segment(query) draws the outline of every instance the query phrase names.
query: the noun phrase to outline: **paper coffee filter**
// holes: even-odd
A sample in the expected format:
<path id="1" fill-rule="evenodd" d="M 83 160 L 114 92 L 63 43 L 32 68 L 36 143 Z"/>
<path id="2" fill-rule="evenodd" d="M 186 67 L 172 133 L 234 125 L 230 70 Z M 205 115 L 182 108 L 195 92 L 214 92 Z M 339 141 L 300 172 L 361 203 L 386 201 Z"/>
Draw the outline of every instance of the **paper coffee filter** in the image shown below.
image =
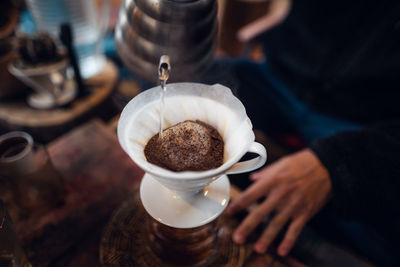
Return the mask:
<path id="1" fill-rule="evenodd" d="M 230 89 L 218 84 L 212 86 L 195 83 L 176 83 L 167 85 L 167 91 L 165 96 L 164 119 L 164 129 L 185 120 L 201 120 L 215 127 L 221 135 L 224 141 L 224 164 L 218 168 L 201 172 L 192 172 L 191 179 L 220 174 L 227 170 L 227 166 L 233 165 L 245 154 L 250 143 L 254 142 L 254 136 L 251 123 L 246 113 L 243 105 L 232 93 Z M 156 87 L 143 92 L 131 100 L 124 109 L 121 115 L 118 126 L 118 137 L 122 147 L 129 156 L 145 171 L 158 176 L 171 178 L 183 176 L 187 177 L 189 172 L 175 172 L 161 168 L 146 161 L 144 153 L 144 148 L 150 138 L 159 132 L 160 122 L 160 101 L 161 87 Z"/>

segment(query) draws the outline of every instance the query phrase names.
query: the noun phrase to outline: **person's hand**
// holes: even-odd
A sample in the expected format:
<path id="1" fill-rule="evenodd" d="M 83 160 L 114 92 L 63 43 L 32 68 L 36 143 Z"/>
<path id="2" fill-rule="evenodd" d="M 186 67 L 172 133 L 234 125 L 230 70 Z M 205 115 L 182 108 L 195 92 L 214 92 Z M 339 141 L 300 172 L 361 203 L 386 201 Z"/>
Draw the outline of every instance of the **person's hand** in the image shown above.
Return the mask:
<path id="1" fill-rule="evenodd" d="M 252 39 L 258 35 L 262 33 L 275 26 L 284 20 L 288 14 L 291 6 L 291 0 L 271 0 L 270 5 L 268 9 L 268 13 L 264 16 L 246 25 L 239 30 L 237 36 L 238 40 L 243 41 L 241 42 L 246 42 Z"/>
<path id="2" fill-rule="evenodd" d="M 296 154 L 285 157 L 258 172 L 251 175 L 251 179 L 255 181 L 251 186 L 238 197 L 234 199 L 227 209 L 228 214 L 233 214 L 248 207 L 262 197 L 267 197 L 264 201 L 253 210 L 249 214 L 236 229 L 233 235 L 233 240 L 237 243 L 244 243 L 248 235 L 274 211 L 275 214 L 255 244 L 255 250 L 259 253 L 264 253 L 281 230 L 289 222 L 289 226 L 284 237 L 278 248 L 278 254 L 284 256 L 288 254 L 304 226 L 309 219 L 323 207 L 330 197 L 331 189 L 331 183 L 329 173 L 316 156 L 310 149 L 304 149 Z"/>

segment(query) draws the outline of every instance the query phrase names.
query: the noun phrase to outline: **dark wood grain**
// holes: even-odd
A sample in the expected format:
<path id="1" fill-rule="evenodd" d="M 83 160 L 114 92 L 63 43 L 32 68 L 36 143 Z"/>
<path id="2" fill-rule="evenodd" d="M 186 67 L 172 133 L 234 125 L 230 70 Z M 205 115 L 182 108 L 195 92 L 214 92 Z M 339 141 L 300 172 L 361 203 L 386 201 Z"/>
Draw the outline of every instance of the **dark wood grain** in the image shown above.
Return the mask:
<path id="1" fill-rule="evenodd" d="M 43 216 L 15 222 L 16 231 L 21 240 L 32 263 L 36 266 L 45 266 L 56 260 L 75 246 L 84 240 L 89 239 L 104 226 L 113 210 L 121 204 L 131 193 L 136 191 L 143 173 L 128 157 L 120 147 L 116 137 L 105 125 L 98 121 L 91 121 L 47 146 L 54 165 L 63 176 L 67 185 L 67 193 L 65 199 L 65 205 L 57 209 L 52 210 Z"/>

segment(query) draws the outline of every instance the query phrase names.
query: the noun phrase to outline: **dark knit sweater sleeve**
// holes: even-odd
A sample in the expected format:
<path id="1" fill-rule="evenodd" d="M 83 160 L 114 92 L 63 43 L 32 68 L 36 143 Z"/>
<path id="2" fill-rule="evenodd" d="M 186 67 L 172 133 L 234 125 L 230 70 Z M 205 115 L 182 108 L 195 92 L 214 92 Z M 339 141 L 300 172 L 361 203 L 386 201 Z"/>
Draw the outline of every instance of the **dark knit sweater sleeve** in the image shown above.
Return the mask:
<path id="1" fill-rule="evenodd" d="M 331 202 L 333 209 L 345 218 L 365 221 L 373 224 L 379 220 L 391 220 L 395 216 L 400 215 L 400 122 L 391 122 L 364 128 L 360 130 L 339 133 L 329 137 L 317 140 L 310 146 L 330 173 L 332 184 L 333 197 Z"/>

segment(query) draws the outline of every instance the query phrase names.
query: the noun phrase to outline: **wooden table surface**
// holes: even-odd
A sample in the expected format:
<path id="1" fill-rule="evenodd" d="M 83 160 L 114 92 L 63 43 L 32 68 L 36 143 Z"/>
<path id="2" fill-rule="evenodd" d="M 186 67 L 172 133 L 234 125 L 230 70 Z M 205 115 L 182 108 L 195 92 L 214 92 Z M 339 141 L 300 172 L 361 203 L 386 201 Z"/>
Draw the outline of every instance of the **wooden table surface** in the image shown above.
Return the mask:
<path id="1" fill-rule="evenodd" d="M 34 266 L 100 266 L 99 257 L 99 245 L 104 228 L 110 219 L 111 214 L 115 210 L 137 190 L 143 173 L 128 157 L 120 147 L 115 132 L 115 122 L 108 126 L 98 120 L 94 120 L 77 128 L 49 144 L 48 148 L 54 165 L 63 176 L 67 184 L 66 203 L 61 207 L 51 210 L 43 216 L 14 221 L 14 226 L 28 257 Z M 245 266 L 304 266 L 303 262 L 311 266 L 366 266 L 365 262 L 322 239 L 318 238 L 311 231 L 305 231 L 305 237 L 300 239 L 300 244 L 296 245 L 298 251 L 302 251 L 302 261 L 290 256 L 284 259 L 278 257 L 272 252 L 265 255 L 250 254 Z M 239 193 L 233 186 L 232 198 Z"/>

